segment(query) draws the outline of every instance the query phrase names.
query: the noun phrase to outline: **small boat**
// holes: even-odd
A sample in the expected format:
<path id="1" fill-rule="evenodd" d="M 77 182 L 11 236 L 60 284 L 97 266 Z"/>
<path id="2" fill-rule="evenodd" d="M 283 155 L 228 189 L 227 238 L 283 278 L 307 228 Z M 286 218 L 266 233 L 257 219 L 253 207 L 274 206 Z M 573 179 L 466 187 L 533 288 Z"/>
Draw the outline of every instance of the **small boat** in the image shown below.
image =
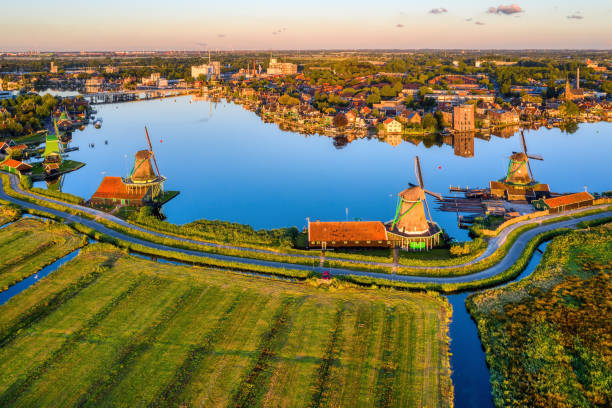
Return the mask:
<path id="1" fill-rule="evenodd" d="M 101 128 L 102 123 L 102 119 L 100 118 L 96 119 L 93 123 L 94 127 L 97 129 Z"/>

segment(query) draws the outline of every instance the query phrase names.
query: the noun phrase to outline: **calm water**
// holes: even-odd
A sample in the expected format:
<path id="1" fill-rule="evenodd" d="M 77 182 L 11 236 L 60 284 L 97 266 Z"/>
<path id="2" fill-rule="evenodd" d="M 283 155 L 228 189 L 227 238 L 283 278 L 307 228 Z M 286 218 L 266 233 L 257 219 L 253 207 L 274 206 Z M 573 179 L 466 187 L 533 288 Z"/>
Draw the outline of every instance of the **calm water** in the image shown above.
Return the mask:
<path id="1" fill-rule="evenodd" d="M 249 224 L 257 228 L 293 226 L 304 227 L 305 219 L 340 220 L 353 219 L 386 221 L 394 217 L 396 194 L 415 180 L 413 158 L 419 154 L 426 188 L 447 194 L 449 185 L 487 186 L 489 180 L 504 177 L 511 151 L 520 149 L 519 137 L 505 139 L 491 136 L 490 142 L 476 138 L 473 142 L 474 158 L 455 156 L 453 146 L 446 144 L 430 147 L 404 142 L 395 147 L 375 139 L 356 140 L 339 149 L 333 140 L 324 136 L 308 136 L 282 131 L 274 124 L 265 124 L 253 113 L 230 103 L 190 102 L 191 97 L 97 106 L 98 116 L 103 118 L 102 129 L 88 127 L 83 131 L 74 131 L 72 146 L 80 146 L 80 151 L 70 153 L 70 158 L 87 163 L 84 168 L 65 177 L 62 190 L 88 198 L 94 193 L 104 175 L 126 175 L 132 164 L 134 151 L 146 148 L 144 125 L 148 126 L 161 172 L 167 177 L 166 189 L 180 190 L 181 194 L 163 208 L 168 220 L 175 223 L 186 223 L 200 218 L 217 219 Z M 529 152 L 543 154 L 545 161 L 531 163 L 538 181 L 549 183 L 553 191 L 580 191 L 586 184 L 591 192 L 611 189 L 609 153 L 612 149 L 612 123 L 583 124 L 575 134 L 566 134 L 557 129 L 532 131 L 526 135 Z M 467 233 L 457 228 L 455 215 L 434 210 L 432 214 L 435 220 L 453 236 L 463 240 Z M 434 199 L 429 199 L 430 207 L 435 208 Z"/>
<path id="2" fill-rule="evenodd" d="M 449 330 L 451 341 L 450 346 L 451 356 L 450 360 L 452 372 L 451 376 L 454 387 L 456 408 L 484 408 L 493 407 L 489 372 L 476 325 L 465 306 L 465 300 L 470 293 L 464 293 L 446 296 L 453 307 L 453 315 Z M 531 274 L 540 263 L 542 256 L 540 252 L 536 251 L 523 272 L 511 282 L 519 281 Z M 544 252 L 549 242 L 544 242 L 537 248 Z"/>

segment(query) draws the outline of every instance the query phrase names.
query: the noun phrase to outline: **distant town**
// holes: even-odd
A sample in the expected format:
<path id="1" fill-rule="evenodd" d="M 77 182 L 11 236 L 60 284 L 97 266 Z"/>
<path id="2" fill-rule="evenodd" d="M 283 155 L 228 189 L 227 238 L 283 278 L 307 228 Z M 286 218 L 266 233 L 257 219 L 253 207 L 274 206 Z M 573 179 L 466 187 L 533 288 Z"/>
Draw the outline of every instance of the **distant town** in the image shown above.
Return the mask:
<path id="1" fill-rule="evenodd" d="M 76 97 L 92 104 L 109 103 L 191 94 L 196 98 L 228 99 L 256 113 L 265 121 L 277 123 L 281 128 L 304 133 L 346 137 L 348 141 L 374 134 L 382 135 L 390 139 L 421 138 L 434 134 L 448 135 L 465 132 L 514 134 L 519 127 L 560 127 L 571 132 L 577 122 L 612 121 L 611 81 L 612 59 L 609 52 L 568 51 L 514 52 L 437 51 L 339 52 L 296 52 L 271 53 L 259 52 L 215 52 L 11 53 L 0 54 L 0 99 L 7 100 L 24 94 L 50 89 L 73 92 Z M 2 103 L 0 114 L 0 133 L 16 136 L 20 133 L 39 130 L 23 122 L 21 132 L 11 121 L 16 118 L 7 101 Z"/>

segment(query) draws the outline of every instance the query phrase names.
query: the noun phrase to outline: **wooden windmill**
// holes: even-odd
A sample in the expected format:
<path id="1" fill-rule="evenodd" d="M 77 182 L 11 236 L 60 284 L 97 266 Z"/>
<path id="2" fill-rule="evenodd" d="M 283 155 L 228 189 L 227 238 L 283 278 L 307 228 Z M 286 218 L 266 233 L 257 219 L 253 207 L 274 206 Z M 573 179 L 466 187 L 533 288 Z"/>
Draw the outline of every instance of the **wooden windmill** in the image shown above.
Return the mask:
<path id="1" fill-rule="evenodd" d="M 504 181 L 511 184 L 524 185 L 533 183 L 535 180 L 530 166 L 529 159 L 543 160 L 542 156 L 538 155 L 533 155 L 528 153 L 523 130 L 521 131 L 522 152 L 515 152 L 511 155 L 506 177 Z"/>
<path id="2" fill-rule="evenodd" d="M 163 183 L 166 179 L 160 173 L 156 159 L 149 136 L 147 128 L 145 126 L 145 132 L 149 150 L 141 150 L 136 152 L 133 166 L 128 177 L 124 179 L 124 183 L 131 189 L 136 189 L 151 188 L 151 195 L 154 199 L 163 189 Z"/>
<path id="3" fill-rule="evenodd" d="M 389 227 L 389 231 L 396 231 L 403 234 L 412 235 L 424 234 L 430 231 L 430 223 L 433 223 L 426 197 L 426 193 L 440 199 L 440 195 L 425 189 L 423 181 L 419 158 L 415 155 L 415 174 L 419 184 L 417 185 L 410 183 L 410 187 L 402 191 L 398 195 L 398 199 L 395 216 Z M 427 216 L 424 212 L 427 211 Z"/>

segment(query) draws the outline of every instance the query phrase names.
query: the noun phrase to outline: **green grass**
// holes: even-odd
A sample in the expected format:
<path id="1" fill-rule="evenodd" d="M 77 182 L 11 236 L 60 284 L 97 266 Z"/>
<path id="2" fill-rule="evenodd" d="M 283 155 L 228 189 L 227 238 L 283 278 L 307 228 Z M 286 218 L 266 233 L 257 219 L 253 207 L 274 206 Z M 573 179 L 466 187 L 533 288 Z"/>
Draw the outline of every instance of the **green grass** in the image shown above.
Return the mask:
<path id="1" fill-rule="evenodd" d="M 160 264 L 130 256 L 107 244 L 95 244 L 81 251 L 80 255 L 34 286 L 6 303 L 0 316 L 0 406 L 273 406 L 284 407 L 331 406 L 421 406 L 438 407 L 451 406 L 452 396 L 448 358 L 447 328 L 450 311 L 448 303 L 435 295 L 359 289 L 335 281 L 294 283 L 274 281 L 207 269 Z"/>
<path id="2" fill-rule="evenodd" d="M 52 222 L 46 222 L 30 218 L 20 220 L 0 230 L 0 271 L 0 290 L 5 290 L 10 286 L 23 279 L 87 243 L 86 239 L 76 233 L 69 227 Z"/>
<path id="3" fill-rule="evenodd" d="M 367 262 L 380 262 L 382 257 L 343 253 L 344 257 L 364 262 L 351 262 L 347 259 L 326 256 L 324 266 L 329 267 L 342 268 L 391 274 L 392 273 L 420 276 L 434 276 L 438 277 L 468 275 L 485 269 L 499 262 L 504 256 L 518 237 L 528 229 L 534 228 L 538 225 L 534 223 L 517 228 L 511 232 L 502 246 L 490 256 L 476 263 L 462 266 L 453 267 L 473 260 L 483 252 L 484 248 L 468 255 L 444 259 L 420 259 L 412 258 L 410 262 L 413 266 L 418 266 L 427 268 L 417 268 L 404 265 L 397 267 L 394 272 L 393 267 L 368 264 Z M 162 237 L 146 232 L 134 230 L 103 219 L 97 219 L 98 222 L 116 231 L 151 242 L 160 244 L 170 247 L 231 256 L 297 264 L 311 266 L 315 264 L 318 260 L 301 257 L 291 256 L 297 254 L 307 254 L 316 256 L 319 252 L 310 252 L 294 250 L 284 248 L 273 253 L 256 252 L 202 245 L 188 242 L 181 242 L 171 238 Z M 54 203 L 49 203 L 39 199 L 21 195 L 10 188 L 7 174 L 2 174 L 4 188 L 8 195 L 23 200 L 92 219 L 92 215 Z M 213 228 L 206 233 L 213 234 L 217 226 L 223 224 L 233 224 L 206 220 L 205 224 Z M 284 236 L 283 230 L 261 230 L 264 236 L 270 234 L 278 240 L 277 232 Z M 609 210 L 605 209 L 589 210 L 590 214 Z M 236 233 L 241 234 L 244 227 L 236 223 L 238 229 Z M 451 266 L 451 268 L 434 268 L 437 266 Z M 167 223 L 163 223 L 178 228 L 182 227 Z M 238 241 L 240 246 L 250 246 Z M 119 243 L 119 240 L 110 240 L 110 242 Z M 400 262 L 407 262 L 404 258 L 400 258 Z M 170 235 L 180 235 L 162 231 Z M 387 258 L 382 258 L 383 262 L 387 262 Z M 94 236 L 102 237 L 101 233 Z M 224 230 L 229 234 L 230 229 Z M 145 217 L 149 220 L 153 217 Z"/>
<path id="4" fill-rule="evenodd" d="M 66 159 L 62 161 L 62 162 L 58 170 L 59 173 L 63 173 L 67 172 L 74 171 L 86 165 L 84 163 L 80 162 Z M 40 176 L 44 174 L 43 162 L 37 162 L 32 164 L 31 174 L 35 176 Z"/>
<path id="5" fill-rule="evenodd" d="M 21 214 L 21 210 L 15 206 L 9 204 L 0 206 L 0 226 L 14 221 L 20 218 Z"/>
<path id="6" fill-rule="evenodd" d="M 556 238 L 549 244 L 540 264 L 529 277 L 510 285 L 470 295 L 466 303 L 477 324 L 490 366 L 494 400 L 497 406 L 563 407 L 568 406 L 609 406 L 612 401 L 612 352 L 610 348 L 609 316 L 612 312 L 608 295 L 612 292 L 612 223 L 589 229 L 574 231 Z"/>

